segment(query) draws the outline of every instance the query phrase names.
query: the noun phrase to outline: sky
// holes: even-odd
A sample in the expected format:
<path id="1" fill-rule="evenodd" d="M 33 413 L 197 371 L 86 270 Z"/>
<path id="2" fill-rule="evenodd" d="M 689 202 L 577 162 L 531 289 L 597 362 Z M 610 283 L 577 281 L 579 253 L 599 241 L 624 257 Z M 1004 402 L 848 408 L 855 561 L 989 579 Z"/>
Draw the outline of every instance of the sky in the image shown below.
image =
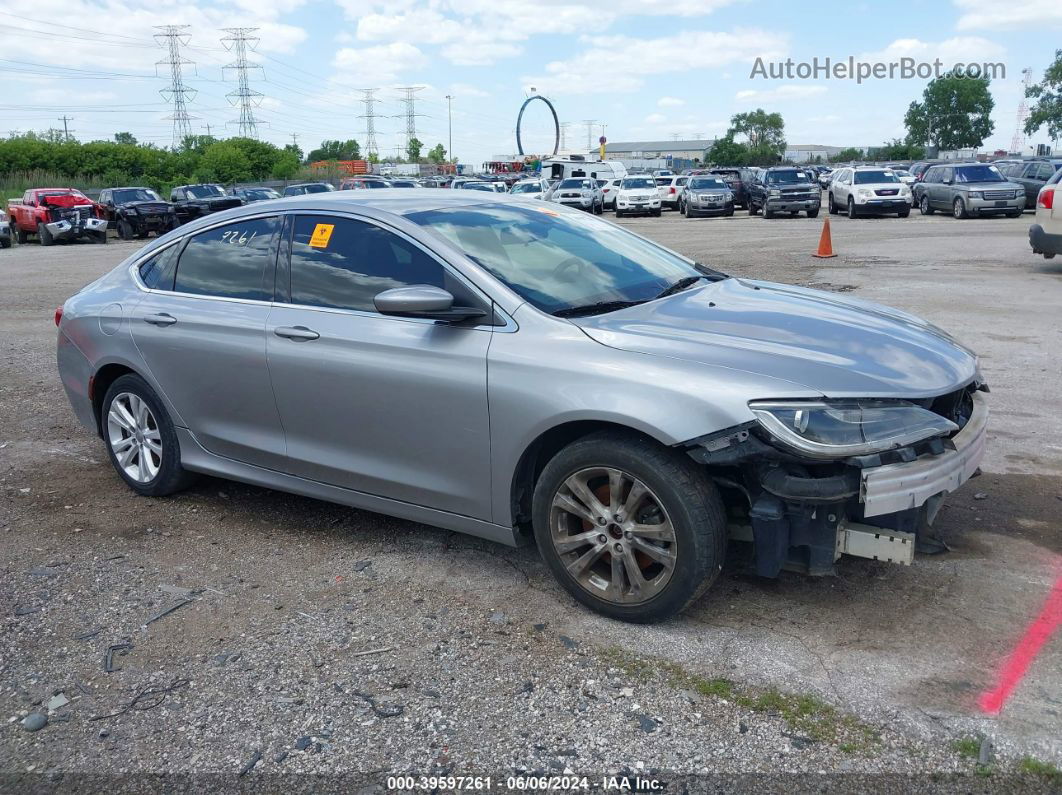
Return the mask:
<path id="1" fill-rule="evenodd" d="M 810 62 L 813 58 L 887 63 L 904 56 L 927 62 L 1002 62 L 1007 78 L 993 82 L 995 132 L 982 149 L 1007 149 L 1015 130 L 1024 67 L 1039 80 L 1062 42 L 1062 0 L 961 0 L 793 3 L 786 0 L 233 0 L 186 0 L 164 3 L 135 0 L 0 0 L 0 134 L 62 126 L 61 116 L 80 141 L 108 139 L 119 130 L 164 147 L 172 142 L 171 110 L 160 91 L 170 85 L 166 54 L 154 38 L 157 25 L 187 25 L 185 83 L 197 93 L 187 102 L 195 134 L 237 135 L 239 111 L 225 96 L 237 86 L 222 28 L 255 27 L 250 87 L 263 95 L 255 111 L 261 139 L 311 149 L 325 139 L 365 139 L 361 88 L 376 88 L 377 141 L 382 156 L 404 144 L 406 124 L 398 87 L 416 85 L 416 133 L 428 148 L 449 142 L 447 96 L 451 96 L 453 153 L 463 162 L 478 163 L 515 152 L 516 116 L 532 89 L 554 102 L 569 149 L 586 148 L 588 119 L 593 142 L 603 133 L 611 141 L 714 137 L 725 132 L 731 115 L 760 107 L 784 115 L 788 143 L 867 147 L 903 135 L 903 113 L 925 88 L 926 79 L 766 79 L 750 76 L 756 60 Z M 530 105 L 522 129 L 526 151 L 542 152 L 552 146 L 552 120 L 542 102 Z M 1048 142 L 1044 131 L 1029 142 Z"/>

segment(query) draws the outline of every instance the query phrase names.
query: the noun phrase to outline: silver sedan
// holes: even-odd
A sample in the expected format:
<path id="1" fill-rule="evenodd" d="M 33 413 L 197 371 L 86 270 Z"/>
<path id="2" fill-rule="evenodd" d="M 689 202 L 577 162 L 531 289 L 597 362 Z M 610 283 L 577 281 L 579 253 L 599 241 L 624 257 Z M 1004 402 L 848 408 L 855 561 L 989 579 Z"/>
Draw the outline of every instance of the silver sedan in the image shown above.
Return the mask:
<path id="1" fill-rule="evenodd" d="M 301 196 L 250 205 L 199 219 L 156 239 L 65 302 L 56 312 L 59 374 L 77 418 L 102 440 L 118 475 L 137 493 L 162 498 L 204 473 L 375 511 L 512 545 L 535 542 L 549 567 L 576 600 L 610 617 L 640 622 L 664 619 L 700 597 L 720 573 L 728 543 L 752 545 L 757 573 L 775 577 L 783 566 L 829 574 L 840 552 L 906 563 L 944 498 L 976 471 L 985 439 L 986 411 L 976 357 L 941 330 L 902 312 L 830 293 L 729 277 L 613 224 L 563 206 L 472 191 L 386 189 Z"/>

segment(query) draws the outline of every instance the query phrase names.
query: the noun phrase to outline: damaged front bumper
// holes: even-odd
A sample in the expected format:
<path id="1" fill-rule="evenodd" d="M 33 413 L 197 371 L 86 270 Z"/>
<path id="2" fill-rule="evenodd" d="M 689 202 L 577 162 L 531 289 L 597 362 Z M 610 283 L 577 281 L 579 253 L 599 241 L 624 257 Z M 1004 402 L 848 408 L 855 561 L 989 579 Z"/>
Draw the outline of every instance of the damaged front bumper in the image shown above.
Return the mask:
<path id="1" fill-rule="evenodd" d="M 75 238 L 87 233 L 96 234 L 105 233 L 108 225 L 106 220 L 97 218 L 87 218 L 74 221 L 65 219 L 45 224 L 45 226 L 52 237 L 56 239 Z"/>
<path id="2" fill-rule="evenodd" d="M 737 498 L 730 505 L 745 503 L 747 510 L 732 511 L 731 538 L 755 543 L 755 573 L 773 578 L 784 568 L 817 575 L 830 574 L 842 554 L 910 565 L 916 548 L 934 544 L 927 534 L 945 498 L 976 473 L 984 452 L 988 412 L 986 400 L 980 391 L 970 391 L 971 413 L 961 430 L 948 439 L 937 438 L 891 452 L 884 463 L 880 456 L 868 456 L 825 465 L 799 461 L 757 438 L 753 424 L 698 441 L 687 449 L 692 458 L 706 465 L 717 486 Z"/>

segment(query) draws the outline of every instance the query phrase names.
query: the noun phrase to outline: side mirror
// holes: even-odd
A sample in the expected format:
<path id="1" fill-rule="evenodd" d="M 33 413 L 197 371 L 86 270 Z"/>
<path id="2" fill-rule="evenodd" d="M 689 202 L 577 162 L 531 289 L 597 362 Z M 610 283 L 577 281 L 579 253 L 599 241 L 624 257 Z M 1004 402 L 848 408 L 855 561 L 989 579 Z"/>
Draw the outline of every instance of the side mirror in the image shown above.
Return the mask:
<path id="1" fill-rule="evenodd" d="M 432 319 L 450 322 L 459 322 L 473 318 L 485 317 L 487 313 L 481 309 L 470 307 L 453 307 L 454 296 L 444 289 L 428 285 L 415 285 L 387 290 L 375 295 L 374 305 L 381 314 L 394 316 Z"/>

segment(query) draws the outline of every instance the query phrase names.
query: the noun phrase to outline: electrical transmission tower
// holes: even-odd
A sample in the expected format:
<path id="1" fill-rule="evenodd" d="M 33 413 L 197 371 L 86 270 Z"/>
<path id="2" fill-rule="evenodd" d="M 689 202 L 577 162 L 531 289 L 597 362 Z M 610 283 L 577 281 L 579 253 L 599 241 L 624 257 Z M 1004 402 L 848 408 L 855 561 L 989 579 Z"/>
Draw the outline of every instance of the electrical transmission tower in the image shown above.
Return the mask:
<path id="1" fill-rule="evenodd" d="M 560 148 L 563 151 L 568 151 L 568 141 L 569 129 L 573 124 L 573 122 L 562 122 L 560 125 L 560 135 L 561 139 Z"/>
<path id="2" fill-rule="evenodd" d="M 259 39 L 250 35 L 259 28 L 227 28 L 222 30 L 230 35 L 221 39 L 221 43 L 234 54 L 236 59 L 234 63 L 224 66 L 223 70 L 236 70 L 237 80 L 237 88 L 226 95 L 231 104 L 240 108 L 240 116 L 237 122 L 239 126 L 239 133 L 241 137 L 257 138 L 258 123 L 252 110 L 261 104 L 263 94 L 249 87 L 249 71 L 253 69 L 262 69 L 261 65 L 248 62 L 247 57 L 248 50 L 254 51 Z"/>
<path id="3" fill-rule="evenodd" d="M 589 151 L 593 149 L 593 126 L 598 123 L 597 120 L 583 120 L 583 124 L 586 126 L 587 140 L 587 150 Z"/>
<path id="4" fill-rule="evenodd" d="M 406 144 L 407 152 L 411 140 L 416 137 L 415 122 L 415 118 L 423 115 L 415 113 L 415 93 L 423 89 L 423 86 L 416 86 L 412 87 L 401 87 L 397 90 L 403 92 L 400 100 L 405 106 L 405 113 L 393 118 L 405 118 L 406 124 Z"/>
<path id="5" fill-rule="evenodd" d="M 1020 155 L 1024 152 L 1026 141 L 1024 126 L 1029 114 L 1029 109 L 1025 91 L 1032 85 L 1033 70 L 1027 67 L 1022 72 L 1023 77 L 1022 86 L 1022 94 L 1017 113 L 1016 128 L 1011 144 L 1011 153 Z"/>
<path id="6" fill-rule="evenodd" d="M 165 101 L 173 103 L 173 112 L 165 118 L 173 121 L 173 147 L 179 147 L 185 138 L 192 135 L 191 120 L 198 117 L 190 116 L 185 102 L 194 100 L 197 90 L 184 87 L 183 78 L 183 66 L 192 66 L 194 71 L 194 62 L 184 58 L 180 53 L 180 46 L 188 44 L 189 36 L 185 31 L 189 25 L 154 26 L 162 32 L 154 35 L 155 40 L 167 50 L 168 57 L 156 62 L 156 76 L 160 66 L 168 66 L 171 82 L 170 88 L 159 90 Z"/>
<path id="7" fill-rule="evenodd" d="M 364 150 L 367 158 L 370 154 L 378 157 L 379 153 L 376 139 L 375 120 L 376 116 L 375 111 L 375 103 L 379 102 L 374 95 L 378 89 L 374 88 L 358 89 L 363 95 L 363 101 L 365 108 L 365 114 L 359 117 L 366 119 L 365 133 L 365 145 Z"/>

